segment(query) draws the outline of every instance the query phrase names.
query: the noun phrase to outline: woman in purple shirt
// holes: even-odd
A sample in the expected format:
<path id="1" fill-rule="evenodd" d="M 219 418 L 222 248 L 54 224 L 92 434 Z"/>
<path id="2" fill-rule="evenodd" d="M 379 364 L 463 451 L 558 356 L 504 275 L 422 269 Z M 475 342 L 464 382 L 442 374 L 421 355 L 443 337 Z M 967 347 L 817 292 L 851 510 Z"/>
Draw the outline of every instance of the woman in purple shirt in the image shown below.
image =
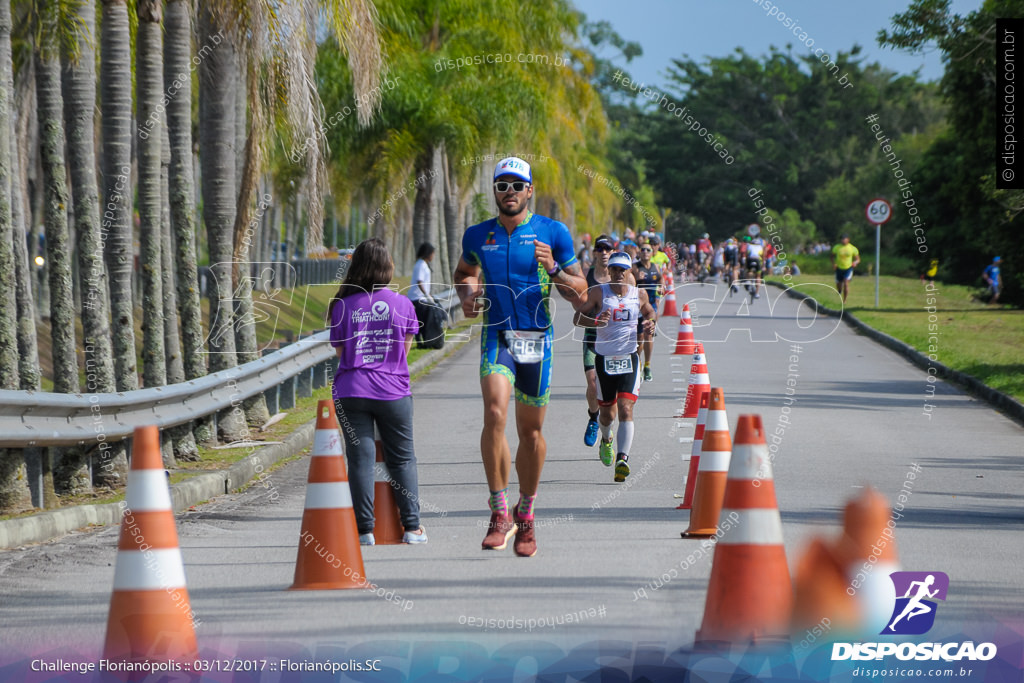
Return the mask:
<path id="1" fill-rule="evenodd" d="M 424 543 L 428 539 L 419 519 L 418 481 L 413 441 L 413 411 L 407 355 L 419 326 L 414 308 L 409 299 L 387 288 L 395 268 L 385 245 L 380 239 L 370 238 L 355 248 L 347 274 L 330 306 L 331 344 L 337 348 L 339 363 L 332 388 L 337 415 L 346 446 L 349 481 L 361 545 L 374 545 L 374 502 L 375 424 L 380 434 L 385 464 L 391 477 L 405 533 L 404 543 Z"/>

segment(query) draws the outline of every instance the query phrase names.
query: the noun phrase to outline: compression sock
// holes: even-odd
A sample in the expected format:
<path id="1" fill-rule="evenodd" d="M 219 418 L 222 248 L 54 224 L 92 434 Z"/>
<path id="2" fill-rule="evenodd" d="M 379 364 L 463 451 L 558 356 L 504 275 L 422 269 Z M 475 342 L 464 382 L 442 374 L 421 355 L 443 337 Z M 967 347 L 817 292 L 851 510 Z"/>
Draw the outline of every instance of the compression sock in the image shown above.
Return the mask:
<path id="1" fill-rule="evenodd" d="M 495 512 L 504 516 L 508 516 L 509 512 L 508 495 L 508 487 L 499 491 L 492 491 L 489 500 L 489 505 L 492 512 Z"/>
<path id="2" fill-rule="evenodd" d="M 599 423 L 601 433 L 603 441 L 608 441 L 611 437 L 611 423 L 607 424 L 607 425 Z"/>
<path id="3" fill-rule="evenodd" d="M 524 519 L 533 519 L 534 515 L 533 510 L 534 503 L 536 498 L 536 494 L 532 495 L 526 495 L 520 492 L 520 497 L 518 505 L 517 504 L 518 517 Z"/>
<path id="4" fill-rule="evenodd" d="M 617 436 L 617 449 L 619 453 L 628 456 L 632 442 L 634 430 L 634 423 L 631 421 L 622 421 L 619 425 L 619 430 Z"/>

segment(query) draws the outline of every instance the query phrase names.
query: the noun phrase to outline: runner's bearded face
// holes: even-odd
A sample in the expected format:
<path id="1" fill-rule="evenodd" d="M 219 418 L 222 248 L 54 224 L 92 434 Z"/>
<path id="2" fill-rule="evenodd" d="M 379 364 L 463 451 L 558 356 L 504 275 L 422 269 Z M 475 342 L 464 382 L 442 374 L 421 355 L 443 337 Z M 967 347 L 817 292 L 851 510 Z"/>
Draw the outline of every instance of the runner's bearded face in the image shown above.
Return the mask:
<path id="1" fill-rule="evenodd" d="M 496 186 L 494 190 L 494 194 L 500 212 L 505 215 L 512 216 L 518 215 L 524 211 L 533 192 L 532 185 L 526 183 L 519 177 L 510 174 L 499 176 L 494 183 L 509 183 L 506 192 L 499 192 Z M 513 183 L 521 183 L 522 190 L 518 192 L 514 189 Z"/>

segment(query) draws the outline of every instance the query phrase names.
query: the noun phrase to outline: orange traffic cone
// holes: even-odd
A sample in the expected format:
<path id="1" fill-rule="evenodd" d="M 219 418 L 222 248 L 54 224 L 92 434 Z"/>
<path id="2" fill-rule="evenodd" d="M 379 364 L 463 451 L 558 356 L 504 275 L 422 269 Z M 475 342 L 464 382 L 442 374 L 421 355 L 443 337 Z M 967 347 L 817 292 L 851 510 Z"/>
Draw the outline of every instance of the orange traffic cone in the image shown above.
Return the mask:
<path id="1" fill-rule="evenodd" d="M 698 416 L 700 395 L 701 391 L 710 391 L 710 383 L 706 359 L 703 346 L 699 341 L 695 348 L 683 411 L 679 417 L 689 418 Z"/>
<path id="2" fill-rule="evenodd" d="M 728 421 L 725 409 L 724 392 L 722 388 L 713 388 L 708 395 L 708 404 L 706 421 L 701 448 L 701 456 L 696 477 L 693 506 L 688 529 L 680 535 L 684 538 L 706 538 L 716 535 L 726 487 L 732 447 L 728 429 Z"/>
<path id="3" fill-rule="evenodd" d="M 363 588 L 366 582 L 357 529 L 334 405 L 331 400 L 319 400 L 317 408 L 317 420 L 311 457 L 294 581 L 289 590 L 309 590 Z"/>
<path id="4" fill-rule="evenodd" d="M 895 588 L 889 576 L 892 572 L 900 570 L 897 555 L 894 534 L 894 523 L 890 525 L 891 511 L 886 498 L 875 489 L 867 487 L 860 496 L 848 502 L 844 510 L 843 521 L 844 531 L 836 545 L 838 555 L 846 571 L 847 587 L 853 589 L 863 615 L 865 632 L 879 634 L 885 627 L 896 597 Z"/>
<path id="5" fill-rule="evenodd" d="M 383 451 L 381 439 L 376 438 L 376 459 L 374 467 L 375 474 L 374 493 L 374 514 L 375 520 L 374 533 L 375 543 L 379 545 L 394 544 L 401 544 L 404 536 L 404 528 L 401 522 L 393 488 L 391 484 L 391 479 L 382 456 Z"/>
<path id="6" fill-rule="evenodd" d="M 697 643 L 757 641 L 786 638 L 792 610 L 792 592 L 783 543 L 781 521 L 777 507 L 771 463 L 769 459 L 761 417 L 757 415 L 741 415 L 738 420 L 733 457 L 730 463 L 723 510 L 722 535 L 716 545 L 702 625 L 696 636 Z M 701 459 L 708 457 L 706 449 Z"/>
<path id="7" fill-rule="evenodd" d="M 684 304 L 680 320 L 675 348 L 672 355 L 692 355 L 694 352 L 695 344 L 691 317 L 688 304 Z"/>
<path id="8" fill-rule="evenodd" d="M 848 582 L 845 569 L 834 544 L 820 537 L 813 537 L 797 564 L 794 580 L 794 602 L 792 624 L 794 640 L 801 638 L 804 632 L 825 625 L 833 634 L 848 633 L 858 631 L 861 623 L 861 613 L 856 599 L 847 593 Z"/>
<path id="9" fill-rule="evenodd" d="M 159 429 L 155 426 L 145 426 L 134 429 L 131 462 L 122 517 L 113 587 L 104 648 L 104 658 L 121 661 L 184 660 L 191 661 L 197 658 L 198 652 L 194 629 L 194 614 L 191 610 L 166 474 L 162 463 Z"/>
<path id="10" fill-rule="evenodd" d="M 691 509 L 697 474 L 702 448 L 702 439 L 704 434 L 708 404 L 709 392 L 701 391 L 700 406 L 691 451 L 688 473 L 685 482 L 685 488 L 683 502 L 675 509 Z"/>
<path id="11" fill-rule="evenodd" d="M 671 268 L 666 269 L 665 284 L 665 288 L 664 309 L 662 313 L 662 317 L 675 317 L 679 315 L 676 303 L 676 297 L 674 291 L 674 279 L 672 273 Z"/>

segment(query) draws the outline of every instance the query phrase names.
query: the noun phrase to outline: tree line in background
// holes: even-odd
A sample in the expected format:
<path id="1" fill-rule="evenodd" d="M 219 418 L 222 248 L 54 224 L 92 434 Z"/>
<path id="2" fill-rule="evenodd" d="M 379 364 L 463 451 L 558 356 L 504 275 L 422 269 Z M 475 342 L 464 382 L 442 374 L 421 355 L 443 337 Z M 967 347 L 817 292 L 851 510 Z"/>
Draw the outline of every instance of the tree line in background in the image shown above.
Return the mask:
<path id="1" fill-rule="evenodd" d="M 0 281 L 6 285 L 0 307 L 0 388 L 95 393 L 124 392 L 192 379 L 257 358 L 249 264 L 275 230 L 255 213 L 271 176 L 270 151 L 281 134 L 299 140 L 316 132 L 322 107 L 313 81 L 318 31 L 333 34 L 346 54 L 358 54 L 350 77 L 359 96 L 375 91 L 382 71 L 382 55 L 370 0 L 276 2 L 123 0 L 4 0 L 0 2 Z M 87 493 L 94 486 L 123 486 L 127 466 L 125 445 L 99 439 L 86 447 L 48 449 L 39 454 L 11 448 L 0 452 L 0 511 L 30 508 L 27 457 L 40 458 L 46 508 L 57 504 L 56 495 Z M 164 463 L 198 458 L 197 443 L 233 441 L 269 417 L 263 397 L 253 397 L 237 409 L 167 432 Z M 309 225 L 321 226 L 326 168 L 322 145 L 305 149 L 303 172 L 293 180 L 301 189 Z M 198 264 L 209 263 L 214 289 L 205 323 L 199 295 Z M 379 102 L 369 94 L 356 115 L 366 124 Z M 315 250 L 320 232 L 312 229 L 307 244 Z M 253 249 L 254 219 L 262 229 Z M 105 431 L 101 415 L 96 433 Z"/>
<path id="2" fill-rule="evenodd" d="M 325 229 L 334 248 L 374 235 L 387 240 L 403 273 L 419 241 L 439 243 L 443 272 L 452 272 L 465 226 L 490 212 L 489 187 L 496 152 L 530 155 L 539 178 L 538 209 L 572 224 L 637 223 L 641 214 L 610 187 L 596 187 L 576 164 L 613 178 L 605 153 L 609 128 L 598 96 L 588 77 L 595 60 L 579 39 L 584 20 L 566 0 L 544 0 L 519 13 L 495 2 L 386 0 L 205 1 L 177 0 L 0 0 L 0 281 L 10 283 L 0 304 L 0 388 L 75 393 L 121 392 L 188 380 L 256 359 L 251 262 L 288 259 L 297 251 L 324 257 Z M 59 496 L 124 485 L 126 446 L 100 440 L 85 447 L 0 451 L 0 512 L 31 507 L 27 475 L 30 458 L 42 463 L 45 507 L 59 505 Z M 234 441 L 269 417 L 262 397 L 254 397 L 235 410 L 167 432 L 164 463 L 198 458 L 197 444 Z M 530 60 L 502 64 L 502 69 L 445 67 L 466 54 L 518 55 L 529 44 Z M 200 298 L 199 267 L 208 267 L 212 283 L 207 316 Z M 654 208 L 650 189 L 641 199 Z"/>
<path id="3" fill-rule="evenodd" d="M 754 57 L 741 50 L 696 62 L 684 54 L 668 70 L 669 87 L 656 102 L 622 83 L 640 49 L 603 22 L 590 22 L 567 0 L 539 0 L 520 12 L 489 0 L 208 0 L 14 0 L 0 0 L 0 282 L 11 283 L 0 302 L 0 388 L 102 393 L 179 382 L 256 359 L 250 263 L 324 253 L 323 242 L 343 248 L 371 235 L 389 243 L 400 273 L 408 272 L 419 242 L 438 245 L 437 279 L 446 279 L 455 267 L 465 227 L 492 214 L 491 175 L 495 160 L 510 153 L 530 160 L 537 181 L 534 209 L 564 222 L 578 235 L 649 227 L 686 242 L 706 230 L 721 239 L 755 220 L 753 190 L 770 207 L 788 246 L 850 233 L 856 242 L 868 236 L 862 206 L 875 195 L 893 199 L 896 215 L 883 231 L 885 249 L 905 256 L 908 273 L 926 268 L 895 175 L 866 117 L 876 115 L 911 186 L 927 237 L 928 257 L 940 259 L 940 277 L 970 284 L 996 251 L 1011 269 L 1024 261 L 1024 243 L 1013 239 L 1024 197 L 994 188 L 994 109 L 976 104 L 994 101 L 994 25 L 996 16 L 1020 16 L 1024 1 L 991 2 L 964 18 L 950 13 L 948 0 L 915 0 L 879 38 L 884 45 L 913 51 L 935 43 L 945 56 L 946 74 L 938 85 L 862 62 L 857 47 L 833 56 L 834 65 L 788 49 Z M 89 447 L 53 449 L 42 458 L 48 498 L 123 483 L 126 461 L 124 444 L 97 443 Z M 196 444 L 233 440 L 268 417 L 261 397 L 236 410 L 173 431 L 164 461 L 197 458 Z M 0 511 L 27 507 L 26 453 L 0 452 Z M 199 294 L 199 266 L 209 266 L 214 284 L 205 321 Z M 1006 295 L 1021 301 L 1021 274 L 1010 270 Z"/>
<path id="4" fill-rule="evenodd" d="M 683 55 L 669 68 L 667 98 L 701 122 L 736 158 L 728 165 L 668 107 L 653 103 L 637 104 L 642 98 L 608 81 L 602 92 L 628 96 L 630 101 L 606 107 L 614 127 L 630 131 L 617 139 L 621 147 L 640 160 L 661 204 L 669 209 L 665 227 L 671 239 L 691 241 L 706 230 L 720 240 L 758 219 L 750 194 L 757 190 L 781 227 L 787 249 L 812 241 L 833 241 L 848 232 L 854 242 L 870 248 L 874 232 L 864 215 L 864 206 L 875 197 L 887 198 L 894 207 L 893 219 L 882 228 L 882 249 L 898 269 L 891 274 L 917 277 L 937 259 L 940 280 L 978 286 L 981 272 L 996 254 L 1003 256 L 1005 300 L 1024 302 L 1024 241 L 1019 239 L 1024 191 L 996 190 L 996 66 L 995 19 L 1024 16 L 1022 0 L 988 1 L 965 18 L 951 13 L 949 0 L 915 0 L 878 35 L 881 46 L 917 52 L 934 48 L 942 53 L 945 72 L 939 83 L 924 83 L 915 75 L 905 77 L 859 58 L 859 47 L 835 54 L 830 65 L 810 52 L 772 49 L 769 55 L 752 57 L 739 47 L 730 55 L 695 61 Z"/>

